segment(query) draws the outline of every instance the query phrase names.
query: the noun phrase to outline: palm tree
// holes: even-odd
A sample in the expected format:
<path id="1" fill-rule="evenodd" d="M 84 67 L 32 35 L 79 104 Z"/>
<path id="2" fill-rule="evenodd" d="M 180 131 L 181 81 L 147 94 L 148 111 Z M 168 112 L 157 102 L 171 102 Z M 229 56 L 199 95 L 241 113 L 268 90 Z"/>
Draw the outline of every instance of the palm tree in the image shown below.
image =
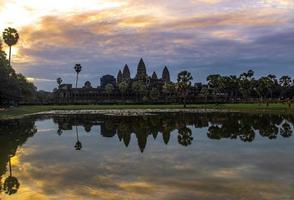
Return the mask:
<path id="1" fill-rule="evenodd" d="M 250 95 L 252 91 L 254 81 L 253 77 L 254 73 L 254 71 L 250 70 L 246 73 L 244 73 L 239 76 L 239 84 L 238 84 L 240 89 L 241 95 L 242 93 L 243 98 L 247 99 Z"/>
<path id="2" fill-rule="evenodd" d="M 17 178 L 15 177 L 13 177 L 12 172 L 11 161 L 11 157 L 9 157 L 9 177 L 6 178 L 4 184 L 3 188 L 6 194 L 11 195 L 17 193 L 17 192 L 19 188 L 20 184 Z"/>
<path id="3" fill-rule="evenodd" d="M 16 29 L 9 27 L 5 29 L 3 33 L 3 39 L 5 43 L 9 46 L 9 64 L 11 67 L 11 49 L 13 45 L 17 44 L 17 43 L 19 39 L 19 35 Z"/>
<path id="4" fill-rule="evenodd" d="M 179 91 L 184 99 L 184 108 L 186 108 L 186 98 L 188 94 L 188 89 L 190 88 L 191 84 L 191 80 L 193 79 L 191 75 L 188 71 L 183 71 L 178 74 L 177 82 L 177 86 Z"/>
<path id="5" fill-rule="evenodd" d="M 59 87 L 60 87 L 61 83 L 63 82 L 62 78 L 58 77 L 60 78 L 56 78 L 58 79 L 56 80 Z"/>
<path id="6" fill-rule="evenodd" d="M 77 74 L 76 79 L 76 87 L 77 89 L 78 80 L 78 76 L 82 69 L 82 68 L 81 64 L 76 64 L 74 68 Z"/>

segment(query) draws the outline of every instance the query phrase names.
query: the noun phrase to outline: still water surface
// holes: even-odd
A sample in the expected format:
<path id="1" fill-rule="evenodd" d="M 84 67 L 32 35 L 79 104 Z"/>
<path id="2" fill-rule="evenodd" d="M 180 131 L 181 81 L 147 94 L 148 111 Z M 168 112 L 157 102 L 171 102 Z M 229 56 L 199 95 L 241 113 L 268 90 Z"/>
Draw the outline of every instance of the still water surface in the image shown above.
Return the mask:
<path id="1" fill-rule="evenodd" d="M 103 200 L 122 199 L 159 199 L 184 200 L 188 199 L 229 200 L 239 199 L 290 200 L 294 200 L 294 141 L 292 136 L 294 116 L 285 114 L 198 113 L 172 113 L 166 114 L 160 113 L 156 115 L 136 117 L 92 115 L 83 115 L 40 117 L 0 122 L 0 199 L 38 199 L 99 199 Z"/>

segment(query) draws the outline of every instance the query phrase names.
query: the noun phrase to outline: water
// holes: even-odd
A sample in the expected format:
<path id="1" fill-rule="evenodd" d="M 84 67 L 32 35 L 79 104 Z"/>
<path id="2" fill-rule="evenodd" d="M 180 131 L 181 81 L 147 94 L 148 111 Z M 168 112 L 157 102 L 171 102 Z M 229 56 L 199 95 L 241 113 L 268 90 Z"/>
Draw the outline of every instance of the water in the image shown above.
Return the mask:
<path id="1" fill-rule="evenodd" d="M 177 200 L 192 199 L 224 199 L 228 200 L 243 199 L 263 199 L 294 200 L 294 192 L 293 125 L 294 115 L 223 113 L 209 113 L 187 114 L 180 113 L 162 114 L 152 116 L 138 117 L 126 117 L 95 115 L 40 117 L 0 122 L 0 176 L 1 188 L 0 199 L 57 199 L 140 199 L 173 199 Z"/>

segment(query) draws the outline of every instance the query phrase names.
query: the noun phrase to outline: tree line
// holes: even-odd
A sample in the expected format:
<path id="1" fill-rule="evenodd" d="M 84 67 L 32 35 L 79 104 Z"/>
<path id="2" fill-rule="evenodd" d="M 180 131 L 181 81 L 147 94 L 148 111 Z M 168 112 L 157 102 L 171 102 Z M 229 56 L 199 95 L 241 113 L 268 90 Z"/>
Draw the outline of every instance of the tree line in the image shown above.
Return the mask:
<path id="1" fill-rule="evenodd" d="M 260 100 L 273 99 L 292 99 L 294 95 L 294 81 L 290 76 L 286 75 L 282 76 L 279 79 L 276 75 L 270 74 L 267 76 L 263 76 L 257 79 L 254 76 L 254 70 L 250 70 L 247 72 L 243 73 L 238 76 L 234 75 L 227 76 L 223 76 L 219 74 L 215 74 L 207 76 L 208 87 L 212 95 L 218 95 L 225 94 L 228 99 L 240 99 L 247 100 L 251 98 L 259 98 Z M 209 92 L 204 90 L 200 92 L 203 94 Z"/>

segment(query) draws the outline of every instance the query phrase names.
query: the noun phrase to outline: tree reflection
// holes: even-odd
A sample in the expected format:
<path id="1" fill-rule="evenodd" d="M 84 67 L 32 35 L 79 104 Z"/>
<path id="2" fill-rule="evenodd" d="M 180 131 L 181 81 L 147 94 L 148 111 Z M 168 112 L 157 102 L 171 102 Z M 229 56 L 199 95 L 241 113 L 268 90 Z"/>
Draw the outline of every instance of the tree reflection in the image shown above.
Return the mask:
<path id="1" fill-rule="evenodd" d="M 10 120 L 0 121 L 0 148 L 1 146 L 0 155 L 0 192 L 1 190 L 9 195 L 15 194 L 19 188 L 20 185 L 16 177 L 13 176 L 12 172 L 11 163 L 11 159 L 16 153 L 18 148 L 26 142 L 28 138 L 33 136 L 37 131 L 35 124 L 35 120 L 30 118 L 24 118 L 22 119 L 14 120 Z M 8 165 L 9 174 L 8 176 L 4 181 L 3 176 L 7 171 L 7 167 Z"/>
<path id="2" fill-rule="evenodd" d="M 291 136 L 293 131 L 292 130 L 292 129 L 289 123 L 288 122 L 284 122 L 281 128 L 280 129 L 280 133 L 283 137 L 287 137 L 286 138 Z"/>
<path id="3" fill-rule="evenodd" d="M 180 128 L 178 132 L 178 143 L 184 146 L 188 146 L 192 144 L 193 137 L 192 136 L 192 130 L 189 128 L 185 126 L 185 127 Z"/>
<path id="4" fill-rule="evenodd" d="M 76 135 L 76 140 L 77 140 L 74 147 L 75 147 L 75 150 L 79 150 L 78 151 L 82 149 L 82 144 L 79 140 L 79 134 L 77 126 L 75 127 Z"/>
<path id="5" fill-rule="evenodd" d="M 60 117 L 56 116 L 54 120 L 58 125 L 61 131 L 70 129 L 74 126 L 84 126 L 86 131 L 91 131 L 91 126 L 100 126 L 101 134 L 104 137 L 117 137 L 119 142 L 121 142 L 128 148 L 134 134 L 140 151 L 144 152 L 149 136 L 155 139 L 161 138 L 165 144 L 169 143 L 175 130 L 178 130 L 177 140 L 180 145 L 187 146 L 191 145 L 193 140 L 193 131 L 187 126 L 193 126 L 197 128 L 207 129 L 207 137 L 214 140 L 229 139 L 239 140 L 248 143 L 254 141 L 257 134 L 265 138 L 272 139 L 276 139 L 279 135 L 285 138 L 292 136 L 293 128 L 294 116 L 290 115 L 276 115 L 263 113 L 259 114 L 246 113 L 227 113 L 213 112 L 209 113 L 160 113 L 156 115 L 134 116 L 112 116 L 98 115 L 76 116 L 72 117 L 66 116 Z M 78 138 L 78 133 L 76 129 L 77 135 L 77 142 L 75 147 L 78 151 L 83 147 Z"/>
<path id="6" fill-rule="evenodd" d="M 4 190 L 6 194 L 11 195 L 17 193 L 18 190 L 20 186 L 20 184 L 17 178 L 12 175 L 11 158 L 10 156 L 9 158 L 9 177 L 6 178 L 3 185 L 3 190 Z"/>

